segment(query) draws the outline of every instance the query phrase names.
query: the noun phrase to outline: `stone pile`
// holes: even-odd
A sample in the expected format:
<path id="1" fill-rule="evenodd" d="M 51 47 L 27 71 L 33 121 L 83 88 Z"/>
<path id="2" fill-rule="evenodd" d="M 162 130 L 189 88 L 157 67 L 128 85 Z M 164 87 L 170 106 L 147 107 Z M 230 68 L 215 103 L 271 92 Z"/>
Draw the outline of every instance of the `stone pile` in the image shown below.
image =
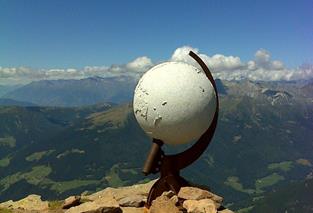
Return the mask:
<path id="1" fill-rule="evenodd" d="M 108 188 L 90 195 L 71 196 L 58 204 L 60 205 L 52 205 L 51 202 L 46 201 L 42 201 L 40 196 L 36 195 L 31 195 L 21 200 L 15 202 L 11 200 L 0 204 L 0 211 L 5 209 L 8 211 L 20 213 L 35 213 L 39 212 L 50 213 L 232 213 L 232 211 L 225 209 L 222 205 L 223 198 L 209 191 L 195 187 L 182 187 L 177 196 L 173 191 L 165 192 L 159 197 L 153 201 L 151 206 L 149 209 L 145 207 L 147 196 L 151 187 L 155 181 L 148 182 L 149 183 L 117 188 Z"/>

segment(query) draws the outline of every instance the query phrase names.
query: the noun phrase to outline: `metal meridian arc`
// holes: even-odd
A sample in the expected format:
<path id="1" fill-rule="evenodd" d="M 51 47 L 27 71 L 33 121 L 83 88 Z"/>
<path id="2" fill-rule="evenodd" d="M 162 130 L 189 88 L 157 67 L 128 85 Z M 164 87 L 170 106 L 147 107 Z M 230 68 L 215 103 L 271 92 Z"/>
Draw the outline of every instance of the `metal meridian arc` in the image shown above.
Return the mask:
<path id="1" fill-rule="evenodd" d="M 189 54 L 201 67 L 212 84 L 214 88 L 216 96 L 216 108 L 213 120 L 209 127 L 206 131 L 195 144 L 185 151 L 175 155 L 165 155 L 161 148 L 163 144 L 163 141 L 158 139 L 153 138 L 153 143 L 143 168 L 143 172 L 146 176 L 151 173 L 156 173 L 160 172 L 160 177 L 154 184 L 151 188 L 147 199 L 146 206 L 148 208 L 152 205 L 152 201 L 162 194 L 165 190 L 166 191 L 172 190 L 177 195 L 181 187 L 190 185 L 190 183 L 180 176 L 180 170 L 186 167 L 191 164 L 199 158 L 203 153 L 206 149 L 210 142 L 214 134 L 217 124 L 219 108 L 219 102 L 216 84 L 211 73 L 208 68 L 202 60 L 194 52 L 190 51 Z"/>
<path id="2" fill-rule="evenodd" d="M 188 166 L 198 159 L 203 153 L 206 149 L 209 144 L 210 143 L 215 131 L 217 124 L 219 109 L 219 101 L 217 89 L 216 84 L 211 73 L 209 69 L 200 57 L 193 52 L 191 51 L 190 50 L 189 54 L 201 67 L 210 81 L 214 88 L 216 97 L 216 108 L 215 112 L 214 117 L 211 124 L 207 130 L 198 140 L 193 146 L 183 152 L 182 152 L 178 154 L 166 156 L 166 157 L 170 159 L 178 170 L 182 169 Z"/>

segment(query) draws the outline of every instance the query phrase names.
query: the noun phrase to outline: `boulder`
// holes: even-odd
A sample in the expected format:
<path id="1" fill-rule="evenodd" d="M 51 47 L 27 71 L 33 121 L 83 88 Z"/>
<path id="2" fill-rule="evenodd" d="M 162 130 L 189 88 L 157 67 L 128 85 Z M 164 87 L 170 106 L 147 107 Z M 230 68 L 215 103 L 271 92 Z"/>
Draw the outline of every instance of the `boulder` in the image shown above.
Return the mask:
<path id="1" fill-rule="evenodd" d="M 153 201 L 151 206 L 149 210 L 149 213 L 180 213 L 180 211 L 178 207 L 171 201 L 170 200 L 167 196 L 161 195 Z"/>
<path id="2" fill-rule="evenodd" d="M 71 196 L 67 198 L 66 198 L 62 206 L 63 209 L 68 209 L 74 206 L 76 206 L 80 204 L 81 197 L 79 196 Z"/>
<path id="3" fill-rule="evenodd" d="M 112 197 L 106 196 L 108 197 L 102 198 L 100 198 L 94 201 L 86 202 L 78 206 L 74 207 L 71 208 L 66 211 L 66 213 L 122 213 L 122 209 L 119 206 L 118 202 Z"/>
<path id="4" fill-rule="evenodd" d="M 11 200 L 0 204 L 0 208 L 12 210 L 12 212 L 21 213 L 105 213 L 185 213 L 234 213 L 231 211 L 220 206 L 223 198 L 209 191 L 195 187 L 182 187 L 177 196 L 173 191 L 165 192 L 153 201 L 150 209 L 143 207 L 146 201 L 150 189 L 155 182 L 154 180 L 146 184 L 140 184 L 126 187 L 114 188 L 108 188 L 90 195 L 71 196 L 64 200 L 64 204 L 50 207 L 48 201 L 42 201 L 40 195 L 31 195 L 21 200 L 15 202 Z M 61 204 L 61 200 L 56 202 Z"/>
<path id="5" fill-rule="evenodd" d="M 129 207 L 123 207 L 121 208 L 123 213 L 144 213 L 146 210 L 146 212 L 148 211 L 144 208 Z"/>
<path id="6" fill-rule="evenodd" d="M 173 204 L 174 202 L 174 205 L 178 205 L 179 203 L 179 199 L 177 195 L 175 195 L 171 197 L 170 200 Z"/>
<path id="7" fill-rule="evenodd" d="M 146 199 L 146 197 L 142 195 L 130 194 L 132 195 L 130 195 L 126 197 L 124 197 L 118 200 L 119 205 L 122 207 L 143 207 Z"/>
<path id="8" fill-rule="evenodd" d="M 193 187 L 182 187 L 179 192 L 178 195 L 178 197 L 186 200 L 194 200 L 209 199 L 213 200 L 215 202 L 216 208 L 218 208 L 220 207 L 223 200 L 223 198 L 210 192 L 199 188 Z"/>
<path id="9" fill-rule="evenodd" d="M 121 199 L 129 196 L 130 195 L 141 195 L 147 197 L 151 187 L 157 181 L 155 180 L 154 180 L 144 184 L 139 184 L 131 186 L 124 187 L 114 188 L 109 187 L 105 189 L 95 193 L 94 194 L 82 197 L 92 201 L 95 200 L 109 196 L 113 196 L 116 200 L 120 200 Z"/>
<path id="10" fill-rule="evenodd" d="M 187 211 L 189 213 L 217 213 L 217 210 L 215 206 L 215 202 L 213 200 L 209 199 L 203 199 L 199 200 L 188 200 L 184 201 L 183 206 Z"/>
<path id="11" fill-rule="evenodd" d="M 41 212 L 42 212 L 48 209 L 49 207 L 49 205 L 47 201 L 43 201 L 41 200 L 41 196 L 39 195 L 32 194 L 18 201 L 14 202 L 11 200 L 0 204 L 0 207 L 14 210 L 17 209 L 26 211 Z"/>
<path id="12" fill-rule="evenodd" d="M 174 192 L 170 190 L 170 191 L 163 192 L 162 195 L 167 196 L 169 198 L 173 197 L 175 194 L 176 196 L 175 192 Z"/>

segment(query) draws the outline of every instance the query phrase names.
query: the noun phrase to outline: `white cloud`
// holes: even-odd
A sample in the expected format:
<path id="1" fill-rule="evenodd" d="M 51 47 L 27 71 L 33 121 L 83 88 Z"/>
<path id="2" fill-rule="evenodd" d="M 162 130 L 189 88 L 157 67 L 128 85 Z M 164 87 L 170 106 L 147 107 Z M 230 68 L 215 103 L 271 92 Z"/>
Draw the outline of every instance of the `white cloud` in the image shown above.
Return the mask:
<path id="1" fill-rule="evenodd" d="M 193 48 L 189 46 L 182 46 L 184 47 L 177 48 L 172 55 L 170 60 L 173 61 L 180 61 L 192 64 L 196 64 L 196 62 L 188 55 L 190 51 L 192 51 L 199 55 L 199 50 L 195 48 Z M 202 55 L 199 57 L 203 58 L 207 56 L 206 55 Z"/>
<path id="2" fill-rule="evenodd" d="M 199 55 L 204 61 L 211 69 L 216 71 L 225 70 L 229 70 L 238 69 L 242 67 L 243 65 L 239 57 L 229 56 L 225 56 L 220 54 L 216 54 L 210 57 L 210 56 L 203 54 L 199 53 L 199 49 L 193 48 L 189 46 L 182 46 L 184 47 L 177 48 L 174 52 L 171 58 L 172 61 L 181 61 L 189 63 L 196 64 L 196 62 L 188 55 L 189 51 L 192 51 Z"/>
<path id="3" fill-rule="evenodd" d="M 313 78 L 313 65 L 308 64 L 292 69 L 285 67 L 282 61 L 271 59 L 271 55 L 269 51 L 262 49 L 256 51 L 253 59 L 246 62 L 241 61 L 240 57 L 236 56 L 228 56 L 221 54 L 216 54 L 211 56 L 201 53 L 199 49 L 188 46 L 183 46 L 176 49 L 171 56 L 169 61 L 181 61 L 198 66 L 198 65 L 188 54 L 190 49 L 201 57 L 211 70 L 214 77 L 227 80 L 239 80 L 247 78 L 251 80 L 276 81 L 279 80 L 296 80 Z M 100 66 L 89 66 L 79 69 L 70 68 L 64 69 L 42 69 L 36 70 L 25 67 L 0 67 L 0 84 L 13 84 L 28 83 L 35 80 L 52 79 L 78 79 L 93 76 L 109 77 L 120 76 L 130 76 L 137 79 L 145 72 L 154 65 L 151 59 L 146 56 L 141 56 L 126 64 L 122 65 Z"/>
<path id="4" fill-rule="evenodd" d="M 284 66 L 282 62 L 277 60 L 271 61 L 271 57 L 270 53 L 267 50 L 261 49 L 257 51 L 255 55 L 255 61 L 258 66 L 258 67 L 273 70 L 280 70 L 284 69 Z"/>
<path id="5" fill-rule="evenodd" d="M 153 64 L 150 58 L 149 58 L 145 56 L 137 58 L 133 61 L 129 62 L 126 66 L 126 68 L 127 68 L 134 71 L 135 72 L 143 72 L 147 70 L 148 69 L 153 66 Z"/>
<path id="6" fill-rule="evenodd" d="M 267 50 L 262 49 L 258 50 L 255 54 L 255 60 L 257 64 L 261 66 L 263 65 L 267 65 L 270 60 L 270 54 Z"/>
<path id="7" fill-rule="evenodd" d="M 94 76 L 106 77 L 125 76 L 129 76 L 133 77 L 137 79 L 146 71 L 153 66 L 151 59 L 145 56 L 139 57 L 132 61 L 124 65 L 99 66 L 87 66 L 81 69 L 68 68 L 66 69 L 60 69 L 56 68 L 52 69 L 42 69 L 38 70 L 32 69 L 25 67 L 18 67 L 6 68 L 0 67 L 0 84 L 23 84 L 28 83 L 32 81 L 43 80 L 68 79 L 79 79 Z"/>
<path id="8" fill-rule="evenodd" d="M 190 50 L 191 50 L 198 54 L 202 59 L 206 63 L 210 69 L 214 77 L 226 80 L 239 80 L 247 78 L 251 80 L 270 81 L 286 80 L 287 81 L 293 80 L 308 79 L 313 78 L 313 66 L 311 65 L 302 66 L 298 68 L 289 69 L 285 67 L 282 61 L 275 60 L 271 60 L 271 55 L 269 51 L 262 49 L 256 51 L 254 59 L 247 62 L 242 62 L 240 58 L 236 56 L 227 56 L 220 54 L 209 56 L 205 54 L 201 54 L 198 49 L 188 46 L 183 46 L 175 50 L 171 58 L 172 61 L 183 61 L 189 63 L 196 64 L 193 60 L 188 54 Z"/>
<path id="9" fill-rule="evenodd" d="M 256 70 L 257 69 L 257 65 L 255 61 L 248 61 L 247 64 L 247 69 L 251 71 Z"/>

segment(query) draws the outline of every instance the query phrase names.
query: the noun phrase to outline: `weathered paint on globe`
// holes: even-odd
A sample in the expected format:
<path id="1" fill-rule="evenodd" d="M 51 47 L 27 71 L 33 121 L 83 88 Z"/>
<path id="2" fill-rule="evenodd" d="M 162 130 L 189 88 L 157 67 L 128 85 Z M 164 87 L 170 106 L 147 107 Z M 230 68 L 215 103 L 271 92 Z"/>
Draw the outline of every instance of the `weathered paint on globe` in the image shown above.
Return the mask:
<path id="1" fill-rule="evenodd" d="M 140 126 L 150 137 L 162 140 L 165 144 L 174 145 L 187 143 L 198 139 L 208 128 L 212 122 L 216 107 L 216 98 L 213 86 L 203 71 L 189 64 L 178 62 L 167 62 L 158 65 L 152 68 L 144 74 L 137 84 L 134 95 L 133 106 L 135 116 Z"/>

